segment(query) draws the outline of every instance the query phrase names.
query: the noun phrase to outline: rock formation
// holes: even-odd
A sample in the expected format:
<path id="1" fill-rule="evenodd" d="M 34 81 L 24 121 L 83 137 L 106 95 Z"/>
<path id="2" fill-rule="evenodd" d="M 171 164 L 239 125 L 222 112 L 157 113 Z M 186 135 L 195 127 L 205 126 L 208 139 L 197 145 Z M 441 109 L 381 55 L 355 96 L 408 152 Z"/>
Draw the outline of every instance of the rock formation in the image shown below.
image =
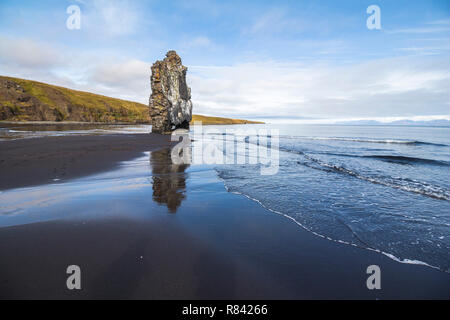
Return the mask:
<path id="1" fill-rule="evenodd" d="M 174 130 L 180 128 L 188 129 L 192 116 L 192 111 L 191 92 L 186 82 L 186 77 L 187 67 L 183 66 L 180 58 L 175 51 L 169 51 L 163 61 L 157 61 L 152 65 L 151 86 L 152 92 L 150 98 L 150 114 L 152 126 L 152 132 L 165 134 L 170 133 Z"/>

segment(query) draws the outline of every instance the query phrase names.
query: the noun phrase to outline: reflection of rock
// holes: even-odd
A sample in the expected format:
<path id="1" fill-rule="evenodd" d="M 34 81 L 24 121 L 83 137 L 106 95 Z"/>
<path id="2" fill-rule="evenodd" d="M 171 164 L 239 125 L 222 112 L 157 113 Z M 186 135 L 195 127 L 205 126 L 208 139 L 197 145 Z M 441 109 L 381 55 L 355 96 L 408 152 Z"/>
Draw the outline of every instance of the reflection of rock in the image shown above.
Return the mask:
<path id="1" fill-rule="evenodd" d="M 175 51 L 168 51 L 164 60 L 155 62 L 152 67 L 151 84 L 152 93 L 150 99 L 150 114 L 152 125 L 152 132 L 157 133 L 169 133 L 178 128 L 188 129 L 192 116 L 192 112 L 191 91 L 186 82 L 186 76 L 187 68 L 182 65 L 181 59 Z"/>
<path id="2" fill-rule="evenodd" d="M 190 166 L 187 164 L 180 164 L 182 165 L 173 164 L 171 160 L 171 149 L 163 149 L 161 150 L 151 152 L 150 161 L 152 167 L 153 181 L 153 200 L 158 203 L 167 205 L 168 208 L 171 213 L 175 213 L 185 197 L 186 179 L 186 175 L 185 170 Z"/>

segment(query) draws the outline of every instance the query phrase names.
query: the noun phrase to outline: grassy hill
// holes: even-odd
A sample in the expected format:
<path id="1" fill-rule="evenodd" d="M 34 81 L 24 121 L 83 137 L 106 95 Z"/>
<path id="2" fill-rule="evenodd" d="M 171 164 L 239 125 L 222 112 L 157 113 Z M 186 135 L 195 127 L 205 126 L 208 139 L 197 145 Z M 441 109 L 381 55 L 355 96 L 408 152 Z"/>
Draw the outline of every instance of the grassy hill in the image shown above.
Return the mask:
<path id="1" fill-rule="evenodd" d="M 236 119 L 217 117 L 213 117 L 200 115 L 196 115 L 194 114 L 192 118 L 192 122 L 197 121 L 202 121 L 203 126 L 204 125 L 222 125 L 243 124 L 263 124 L 264 122 L 249 121 L 249 120 Z"/>
<path id="2" fill-rule="evenodd" d="M 143 104 L 65 88 L 29 80 L 0 76 L 0 120 L 7 121 L 55 121 L 60 122 L 64 121 L 87 122 L 120 123 L 150 123 L 148 106 Z M 233 124 L 256 123 L 251 121 L 193 115 L 193 121 L 201 121 L 205 124 Z"/>
<path id="3" fill-rule="evenodd" d="M 69 89 L 33 81 L 7 77 L 0 77 L 0 120 L 21 121 L 68 121 L 91 122 L 106 122 L 110 123 L 121 122 L 129 122 L 134 123 L 145 122 L 149 122 L 148 107 L 142 104 Z"/>

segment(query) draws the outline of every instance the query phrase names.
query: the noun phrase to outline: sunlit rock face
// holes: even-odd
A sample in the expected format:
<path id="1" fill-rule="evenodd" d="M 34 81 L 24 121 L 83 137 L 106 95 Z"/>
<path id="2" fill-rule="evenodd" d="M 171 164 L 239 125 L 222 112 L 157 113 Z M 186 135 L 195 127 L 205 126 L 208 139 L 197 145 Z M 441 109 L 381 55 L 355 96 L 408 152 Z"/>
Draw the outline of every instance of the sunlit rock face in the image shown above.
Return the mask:
<path id="1" fill-rule="evenodd" d="M 189 123 L 192 118 L 192 112 L 191 91 L 186 82 L 186 77 L 187 67 L 182 65 L 181 59 L 175 51 L 168 51 L 165 59 L 161 61 L 157 61 L 152 65 L 151 86 L 152 92 L 150 98 L 150 114 L 152 125 L 152 132 L 157 133 L 168 134 L 178 128 L 189 129 Z"/>

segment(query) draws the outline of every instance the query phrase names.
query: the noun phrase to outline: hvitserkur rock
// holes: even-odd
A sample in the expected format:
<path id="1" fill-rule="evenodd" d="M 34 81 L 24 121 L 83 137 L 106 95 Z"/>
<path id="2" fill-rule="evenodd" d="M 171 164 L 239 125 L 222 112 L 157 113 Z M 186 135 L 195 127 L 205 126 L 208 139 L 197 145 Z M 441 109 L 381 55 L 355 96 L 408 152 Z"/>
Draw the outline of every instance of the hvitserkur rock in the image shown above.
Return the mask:
<path id="1" fill-rule="evenodd" d="M 192 118 L 192 112 L 191 91 L 186 82 L 186 77 L 187 67 L 182 65 L 181 59 L 175 51 L 168 51 L 164 60 L 155 62 L 152 67 L 151 84 L 152 92 L 150 98 L 150 114 L 152 126 L 152 132 L 157 133 L 168 134 L 175 130 L 180 128 L 189 129 L 189 123 Z"/>

